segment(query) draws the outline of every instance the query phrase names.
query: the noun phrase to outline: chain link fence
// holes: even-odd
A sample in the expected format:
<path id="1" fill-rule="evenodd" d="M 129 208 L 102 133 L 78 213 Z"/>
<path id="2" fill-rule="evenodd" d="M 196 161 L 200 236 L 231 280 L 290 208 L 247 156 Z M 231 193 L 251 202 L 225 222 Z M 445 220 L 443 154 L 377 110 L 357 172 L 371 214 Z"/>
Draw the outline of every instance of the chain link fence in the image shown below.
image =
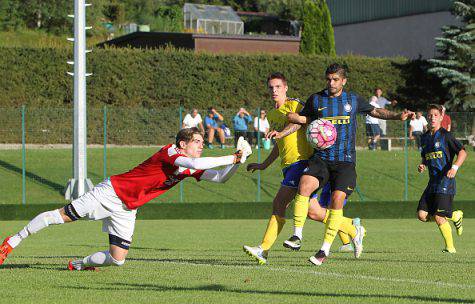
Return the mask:
<path id="1" fill-rule="evenodd" d="M 0 181 L 0 203 L 19 204 L 44 203 L 59 202 L 63 200 L 66 183 L 73 174 L 72 162 L 73 108 L 24 108 L 0 108 Z M 88 109 L 88 177 L 96 184 L 109 175 L 125 172 L 141 162 L 157 151 L 159 146 L 174 142 L 174 138 L 182 124 L 182 120 L 191 109 L 184 109 L 180 107 L 171 107 L 160 109 L 104 107 Z M 378 172 L 379 175 L 365 176 L 367 159 L 377 159 L 365 151 L 368 147 L 365 129 L 365 116 L 359 116 L 357 133 L 359 185 L 358 190 L 351 198 L 355 200 L 415 200 L 420 194 L 417 185 L 412 185 L 412 163 L 417 162 L 420 157 L 413 142 L 408 139 L 407 124 L 396 121 L 387 121 L 387 137 L 382 141 L 383 148 L 397 151 L 390 155 L 381 153 L 381 162 L 391 161 L 395 165 L 390 180 L 395 181 L 400 189 L 386 199 L 384 195 L 374 195 L 377 190 L 373 185 L 383 185 L 386 172 Z M 253 174 L 246 172 L 243 168 L 236 174 L 240 177 L 231 179 L 226 185 L 207 185 L 186 180 L 180 187 L 176 187 L 163 196 L 159 197 L 157 201 L 179 202 L 240 201 L 271 201 L 280 185 L 281 177 L 280 168 L 275 164 L 271 169 Z M 228 154 L 234 151 L 234 127 L 232 121 L 240 108 L 223 110 L 217 109 L 231 133 L 224 141 L 225 150 L 218 149 L 219 145 L 214 142 L 216 148 L 205 152 L 206 156 Z M 473 127 L 474 113 L 450 113 L 452 120 L 452 132 L 467 145 Z M 254 141 L 255 152 L 250 161 L 262 162 L 270 152 L 261 145 L 256 148 L 257 140 L 252 121 L 248 126 L 248 134 Z M 254 119 L 260 113 L 260 109 L 247 109 Z M 197 109 L 204 121 L 208 109 Z M 386 145 L 390 139 L 391 146 Z"/>

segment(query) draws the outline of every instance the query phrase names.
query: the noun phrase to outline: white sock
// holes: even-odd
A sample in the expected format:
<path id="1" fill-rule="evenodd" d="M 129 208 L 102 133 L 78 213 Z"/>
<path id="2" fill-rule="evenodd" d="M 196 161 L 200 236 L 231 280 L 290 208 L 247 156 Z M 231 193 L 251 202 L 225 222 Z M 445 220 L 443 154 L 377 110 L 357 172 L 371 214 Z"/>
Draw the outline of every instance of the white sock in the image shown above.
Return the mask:
<path id="1" fill-rule="evenodd" d="M 14 248 L 19 245 L 22 240 L 26 238 L 30 235 L 36 233 L 41 230 L 49 226 L 50 225 L 63 224 L 64 221 L 58 209 L 55 210 L 44 212 L 38 215 L 32 220 L 21 230 L 16 234 L 10 238 L 8 242 L 10 246 Z"/>
<path id="2" fill-rule="evenodd" d="M 329 253 L 331 245 L 330 243 L 324 242 L 321 248 L 322 251 L 324 251 L 326 256 L 329 256 Z"/>
<path id="3" fill-rule="evenodd" d="M 301 240 L 303 239 L 302 235 L 303 231 L 303 227 L 295 227 L 294 225 L 294 233 L 293 235 L 297 236 Z"/>
<path id="4" fill-rule="evenodd" d="M 71 262 L 75 269 L 80 270 L 84 269 L 86 267 L 101 267 L 113 265 L 120 266 L 124 264 L 125 260 L 121 261 L 116 260 L 111 256 L 109 251 L 101 251 L 92 254 L 88 256 L 81 260 L 76 260 Z"/>

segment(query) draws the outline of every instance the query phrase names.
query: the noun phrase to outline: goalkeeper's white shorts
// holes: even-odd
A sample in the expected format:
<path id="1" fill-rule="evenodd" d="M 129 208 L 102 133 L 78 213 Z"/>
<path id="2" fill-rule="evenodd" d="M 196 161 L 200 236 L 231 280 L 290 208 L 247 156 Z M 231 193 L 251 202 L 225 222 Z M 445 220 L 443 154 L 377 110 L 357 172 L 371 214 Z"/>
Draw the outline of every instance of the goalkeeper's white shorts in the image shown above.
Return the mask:
<path id="1" fill-rule="evenodd" d="M 102 231 L 119 237 L 127 241 L 131 242 L 135 226 L 136 214 L 136 210 L 129 210 L 118 197 L 114 190 L 109 178 L 106 179 L 91 190 L 75 200 L 71 203 L 79 216 L 80 217 L 87 217 L 91 220 L 102 220 L 103 224 Z"/>

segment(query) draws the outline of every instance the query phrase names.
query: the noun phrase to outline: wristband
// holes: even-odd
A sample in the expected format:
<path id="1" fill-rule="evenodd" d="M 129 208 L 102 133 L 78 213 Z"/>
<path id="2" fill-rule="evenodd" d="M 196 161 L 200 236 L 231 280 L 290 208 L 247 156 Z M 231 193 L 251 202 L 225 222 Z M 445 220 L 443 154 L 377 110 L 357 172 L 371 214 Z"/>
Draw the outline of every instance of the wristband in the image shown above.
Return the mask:
<path id="1" fill-rule="evenodd" d="M 459 166 L 458 166 L 454 164 L 453 166 L 452 164 L 452 169 L 456 170 L 456 172 L 459 168 Z"/>

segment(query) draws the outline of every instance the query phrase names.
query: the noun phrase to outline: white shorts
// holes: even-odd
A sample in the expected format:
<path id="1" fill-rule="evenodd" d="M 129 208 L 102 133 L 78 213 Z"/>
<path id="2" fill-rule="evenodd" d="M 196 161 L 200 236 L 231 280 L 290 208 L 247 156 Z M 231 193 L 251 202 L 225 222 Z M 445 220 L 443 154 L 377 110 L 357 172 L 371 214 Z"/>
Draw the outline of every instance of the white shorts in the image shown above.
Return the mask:
<path id="1" fill-rule="evenodd" d="M 137 210 L 129 210 L 119 198 L 115 192 L 109 178 L 97 185 L 91 190 L 72 202 L 72 204 L 77 213 L 81 218 L 87 216 L 91 220 L 102 220 L 103 224 L 102 228 L 103 232 L 119 237 L 131 243 L 134 230 Z"/>

